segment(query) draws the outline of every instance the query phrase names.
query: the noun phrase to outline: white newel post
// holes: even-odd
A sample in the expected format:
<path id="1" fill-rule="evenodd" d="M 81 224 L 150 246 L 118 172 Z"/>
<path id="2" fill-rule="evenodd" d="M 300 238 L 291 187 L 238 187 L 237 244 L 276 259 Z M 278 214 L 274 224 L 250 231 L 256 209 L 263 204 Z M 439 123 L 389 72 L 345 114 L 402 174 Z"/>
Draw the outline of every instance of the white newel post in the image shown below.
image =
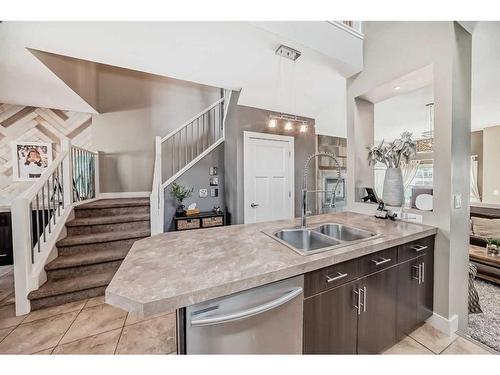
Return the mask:
<path id="1" fill-rule="evenodd" d="M 12 223 L 14 270 L 15 296 L 15 303 L 16 315 L 23 315 L 30 312 L 30 303 L 27 297 L 31 290 L 30 286 L 31 282 L 32 262 L 32 231 L 31 224 L 32 220 L 31 216 L 30 203 L 27 198 L 20 197 L 12 202 L 11 209 Z"/>
<path id="2" fill-rule="evenodd" d="M 72 166 L 72 162 L 71 143 L 70 139 L 65 139 L 61 141 L 61 146 L 62 152 L 67 151 L 68 153 L 67 157 L 62 161 L 63 177 L 63 188 L 64 208 L 65 208 L 72 204 L 73 198 Z"/>
<path id="3" fill-rule="evenodd" d="M 95 164 L 95 180 L 94 178 L 95 186 L 95 198 L 98 198 L 100 193 L 100 163 L 102 159 L 102 151 L 98 151 L 96 155 Z"/>
<path id="4" fill-rule="evenodd" d="M 161 188 L 162 182 L 162 158 L 161 154 L 162 148 L 162 140 L 160 136 L 155 136 L 155 155 L 154 174 L 152 192 L 150 200 L 151 233 L 151 235 L 162 233 L 164 228 L 163 205 L 163 201 L 162 196 L 163 192 Z"/>

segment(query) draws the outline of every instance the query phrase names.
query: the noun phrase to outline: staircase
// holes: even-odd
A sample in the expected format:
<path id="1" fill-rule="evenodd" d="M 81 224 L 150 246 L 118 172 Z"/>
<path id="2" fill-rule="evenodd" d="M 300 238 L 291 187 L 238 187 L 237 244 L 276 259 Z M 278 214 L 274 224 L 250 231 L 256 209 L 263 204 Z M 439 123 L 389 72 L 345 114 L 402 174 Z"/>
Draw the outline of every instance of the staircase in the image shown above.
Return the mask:
<path id="1" fill-rule="evenodd" d="M 146 198 L 131 198 L 127 199 L 104 199 L 82 204 L 74 207 L 75 218 L 65 223 L 67 236 L 56 243 L 58 251 L 58 257 L 44 266 L 47 274 L 47 282 L 38 289 L 33 291 L 28 294 L 32 310 L 58 305 L 87 298 L 103 295 L 107 286 L 135 241 L 150 236 L 150 200 Z"/>

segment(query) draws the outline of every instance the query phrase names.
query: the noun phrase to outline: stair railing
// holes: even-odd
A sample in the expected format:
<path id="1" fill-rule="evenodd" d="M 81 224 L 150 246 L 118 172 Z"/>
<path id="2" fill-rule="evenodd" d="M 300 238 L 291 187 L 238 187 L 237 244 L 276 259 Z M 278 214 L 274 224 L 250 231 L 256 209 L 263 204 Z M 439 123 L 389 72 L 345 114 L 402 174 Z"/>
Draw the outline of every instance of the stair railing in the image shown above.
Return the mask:
<path id="1" fill-rule="evenodd" d="M 93 152 L 72 146 L 69 138 L 61 141 L 61 152 L 32 186 L 13 201 L 11 207 L 14 260 L 15 301 L 16 315 L 22 315 L 30 312 L 30 303 L 27 297 L 30 291 L 38 289 L 46 280 L 44 269 L 46 263 L 56 257 L 55 244 L 59 237 L 71 212 L 76 196 L 79 200 L 90 199 L 98 194 L 98 154 Z"/>
<path id="2" fill-rule="evenodd" d="M 169 185 L 224 141 L 225 122 L 231 90 L 224 90 L 223 97 L 187 121 L 182 125 L 164 137 L 155 136 L 155 159 L 152 192 L 150 199 L 151 227 L 151 235 L 164 232 L 164 200 L 165 188 Z"/>

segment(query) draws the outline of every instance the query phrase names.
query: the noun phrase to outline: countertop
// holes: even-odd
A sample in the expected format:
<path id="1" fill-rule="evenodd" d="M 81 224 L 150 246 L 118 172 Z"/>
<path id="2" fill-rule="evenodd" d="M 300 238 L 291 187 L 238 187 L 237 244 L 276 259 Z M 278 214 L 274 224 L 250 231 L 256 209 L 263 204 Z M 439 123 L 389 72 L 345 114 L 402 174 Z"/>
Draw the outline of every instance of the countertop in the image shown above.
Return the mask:
<path id="1" fill-rule="evenodd" d="M 313 216 L 308 218 L 308 227 L 320 223 L 335 222 L 371 231 L 381 235 L 374 239 L 306 256 L 299 254 L 265 234 L 284 228 L 297 227 L 300 219 L 210 228 L 180 232 L 170 232 L 157 235 L 138 241 L 134 244 L 106 290 L 106 302 L 144 317 L 176 309 L 308 272 L 428 236 L 436 234 L 436 228 L 420 224 L 377 219 L 371 216 L 350 212 Z"/>

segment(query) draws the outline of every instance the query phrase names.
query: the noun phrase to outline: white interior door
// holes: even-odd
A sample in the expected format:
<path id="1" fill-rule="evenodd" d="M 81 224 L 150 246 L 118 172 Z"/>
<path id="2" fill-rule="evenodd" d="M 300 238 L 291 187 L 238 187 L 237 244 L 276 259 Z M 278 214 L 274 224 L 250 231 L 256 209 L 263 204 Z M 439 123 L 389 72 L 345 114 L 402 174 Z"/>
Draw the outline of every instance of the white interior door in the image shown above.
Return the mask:
<path id="1" fill-rule="evenodd" d="M 294 137 L 250 132 L 244 132 L 244 205 L 245 223 L 253 223 L 267 221 L 294 218 Z"/>

